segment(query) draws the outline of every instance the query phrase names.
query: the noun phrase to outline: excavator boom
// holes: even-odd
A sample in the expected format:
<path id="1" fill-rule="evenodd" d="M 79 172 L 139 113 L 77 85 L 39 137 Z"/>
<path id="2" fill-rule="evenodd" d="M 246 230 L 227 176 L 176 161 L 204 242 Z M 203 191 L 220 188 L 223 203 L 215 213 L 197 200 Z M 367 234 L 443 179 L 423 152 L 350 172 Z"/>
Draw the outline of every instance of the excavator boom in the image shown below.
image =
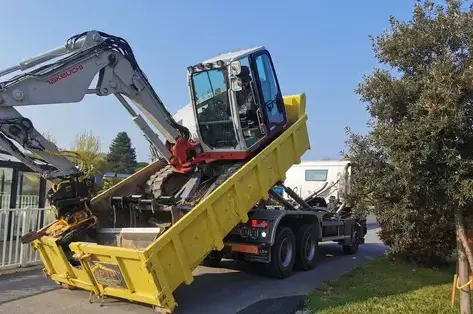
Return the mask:
<path id="1" fill-rule="evenodd" d="M 20 73 L 0 83 L 0 146 L 48 179 L 64 177 L 77 174 L 80 172 L 69 159 L 59 155 L 57 148 L 40 134 L 29 120 L 21 115 L 14 107 L 20 106 L 79 102 L 88 94 L 103 96 L 114 95 L 132 116 L 133 119 L 143 132 L 145 136 L 165 159 L 170 162 L 173 156 L 169 146 L 174 144 L 179 140 L 187 140 L 191 137 L 188 130 L 176 122 L 154 90 L 136 61 L 132 49 L 124 39 L 96 31 L 89 31 L 70 38 L 65 45 L 23 61 L 13 67 L 0 71 L 0 77 L 20 71 Z M 39 169 L 29 157 L 24 154 L 10 140 L 15 141 L 25 149 L 39 156 L 56 167 L 57 171 L 47 171 Z M 164 144 L 146 122 L 141 115 L 137 114 L 127 101 L 125 96 L 130 99 L 165 138 L 167 145 Z M 98 73 L 98 80 L 95 88 L 89 88 L 93 80 Z M 61 59 L 46 63 L 57 58 Z M 36 67 L 28 72 L 24 71 Z"/>

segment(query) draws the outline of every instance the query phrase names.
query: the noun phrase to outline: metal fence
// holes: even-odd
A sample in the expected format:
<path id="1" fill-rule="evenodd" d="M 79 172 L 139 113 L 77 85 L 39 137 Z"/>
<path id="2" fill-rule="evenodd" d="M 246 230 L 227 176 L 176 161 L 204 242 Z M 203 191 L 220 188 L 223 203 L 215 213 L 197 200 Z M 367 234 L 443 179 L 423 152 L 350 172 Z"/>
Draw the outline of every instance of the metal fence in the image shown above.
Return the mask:
<path id="1" fill-rule="evenodd" d="M 16 202 L 16 208 L 39 208 L 39 196 L 35 195 L 17 195 Z M 0 194 L 0 208 L 10 208 L 11 195 L 7 194 Z"/>
<path id="2" fill-rule="evenodd" d="M 19 208 L 17 209 L 0 209 L 0 270 L 5 269 L 37 265 L 41 263 L 38 252 L 34 251 L 29 244 L 21 244 L 20 240 L 22 236 L 33 230 L 37 230 L 49 223 L 54 219 L 54 214 L 51 209 L 37 208 Z"/>

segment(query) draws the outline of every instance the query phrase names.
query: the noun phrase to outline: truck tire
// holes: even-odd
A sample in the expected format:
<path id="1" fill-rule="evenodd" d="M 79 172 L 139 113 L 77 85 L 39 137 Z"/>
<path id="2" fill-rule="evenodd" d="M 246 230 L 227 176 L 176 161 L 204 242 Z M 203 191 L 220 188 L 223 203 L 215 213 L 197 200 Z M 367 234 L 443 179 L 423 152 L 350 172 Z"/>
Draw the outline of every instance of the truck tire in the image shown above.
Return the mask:
<path id="1" fill-rule="evenodd" d="M 208 267 L 218 267 L 223 257 L 223 251 L 221 251 L 213 250 L 206 256 L 201 264 L 202 265 Z"/>
<path id="2" fill-rule="evenodd" d="M 342 246 L 344 254 L 354 254 L 358 252 L 358 250 L 360 243 L 360 237 L 358 228 L 353 228 L 351 237 L 350 242 L 349 244 L 346 244 Z"/>
<path id="3" fill-rule="evenodd" d="M 271 248 L 271 262 L 267 264 L 267 270 L 270 276 L 276 278 L 283 279 L 288 277 L 292 275 L 295 263 L 296 257 L 296 239 L 294 234 L 291 228 L 283 227 L 278 229 L 276 235 L 275 242 Z"/>
<path id="4" fill-rule="evenodd" d="M 295 268 L 299 270 L 307 271 L 313 269 L 316 265 L 317 260 L 319 255 L 318 236 L 318 224 L 306 224 L 301 226 L 297 232 L 296 238 L 297 244 L 296 255 Z"/>

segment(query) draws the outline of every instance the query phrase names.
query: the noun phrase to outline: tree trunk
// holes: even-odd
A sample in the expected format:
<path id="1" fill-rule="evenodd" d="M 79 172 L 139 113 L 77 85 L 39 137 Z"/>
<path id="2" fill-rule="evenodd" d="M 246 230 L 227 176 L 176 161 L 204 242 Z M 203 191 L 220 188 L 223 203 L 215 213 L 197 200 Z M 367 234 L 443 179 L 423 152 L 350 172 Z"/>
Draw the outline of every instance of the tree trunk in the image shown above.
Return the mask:
<path id="1" fill-rule="evenodd" d="M 466 256 L 466 258 L 468 262 L 471 273 L 473 273 L 473 254 L 468 244 L 468 243 L 465 231 L 464 223 L 463 214 L 461 211 L 457 210 L 455 213 L 455 223 L 456 227 L 457 235 L 464 250 L 463 251 Z"/>
<path id="2" fill-rule="evenodd" d="M 464 229 L 463 220 L 463 215 L 460 211 L 456 211 L 455 214 L 456 236 L 457 242 L 458 264 L 458 286 L 464 288 L 459 289 L 460 311 L 461 314 L 471 314 L 470 284 L 463 287 L 469 280 L 469 268 L 471 268 L 470 260 L 468 258 L 468 250 L 471 256 Z"/>
<path id="3" fill-rule="evenodd" d="M 458 278 L 458 286 L 462 287 L 469 281 L 468 270 L 468 265 L 462 244 L 458 240 L 458 273 L 459 271 Z M 471 314 L 470 290 L 470 285 L 468 284 L 465 288 L 459 289 L 460 311 L 461 314 Z"/>

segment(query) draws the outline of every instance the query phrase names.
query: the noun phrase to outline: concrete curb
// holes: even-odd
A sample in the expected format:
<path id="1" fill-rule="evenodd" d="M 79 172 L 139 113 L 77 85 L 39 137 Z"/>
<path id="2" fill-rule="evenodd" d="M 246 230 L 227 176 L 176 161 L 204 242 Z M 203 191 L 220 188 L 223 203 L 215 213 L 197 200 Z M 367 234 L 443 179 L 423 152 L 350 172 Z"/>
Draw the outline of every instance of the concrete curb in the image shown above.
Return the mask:
<path id="1" fill-rule="evenodd" d="M 36 265 L 38 266 L 34 266 L 22 267 L 14 268 L 2 270 L 0 270 L 0 276 L 5 275 L 19 273 L 21 273 L 34 270 L 39 270 L 45 267 L 42 265 Z"/>

